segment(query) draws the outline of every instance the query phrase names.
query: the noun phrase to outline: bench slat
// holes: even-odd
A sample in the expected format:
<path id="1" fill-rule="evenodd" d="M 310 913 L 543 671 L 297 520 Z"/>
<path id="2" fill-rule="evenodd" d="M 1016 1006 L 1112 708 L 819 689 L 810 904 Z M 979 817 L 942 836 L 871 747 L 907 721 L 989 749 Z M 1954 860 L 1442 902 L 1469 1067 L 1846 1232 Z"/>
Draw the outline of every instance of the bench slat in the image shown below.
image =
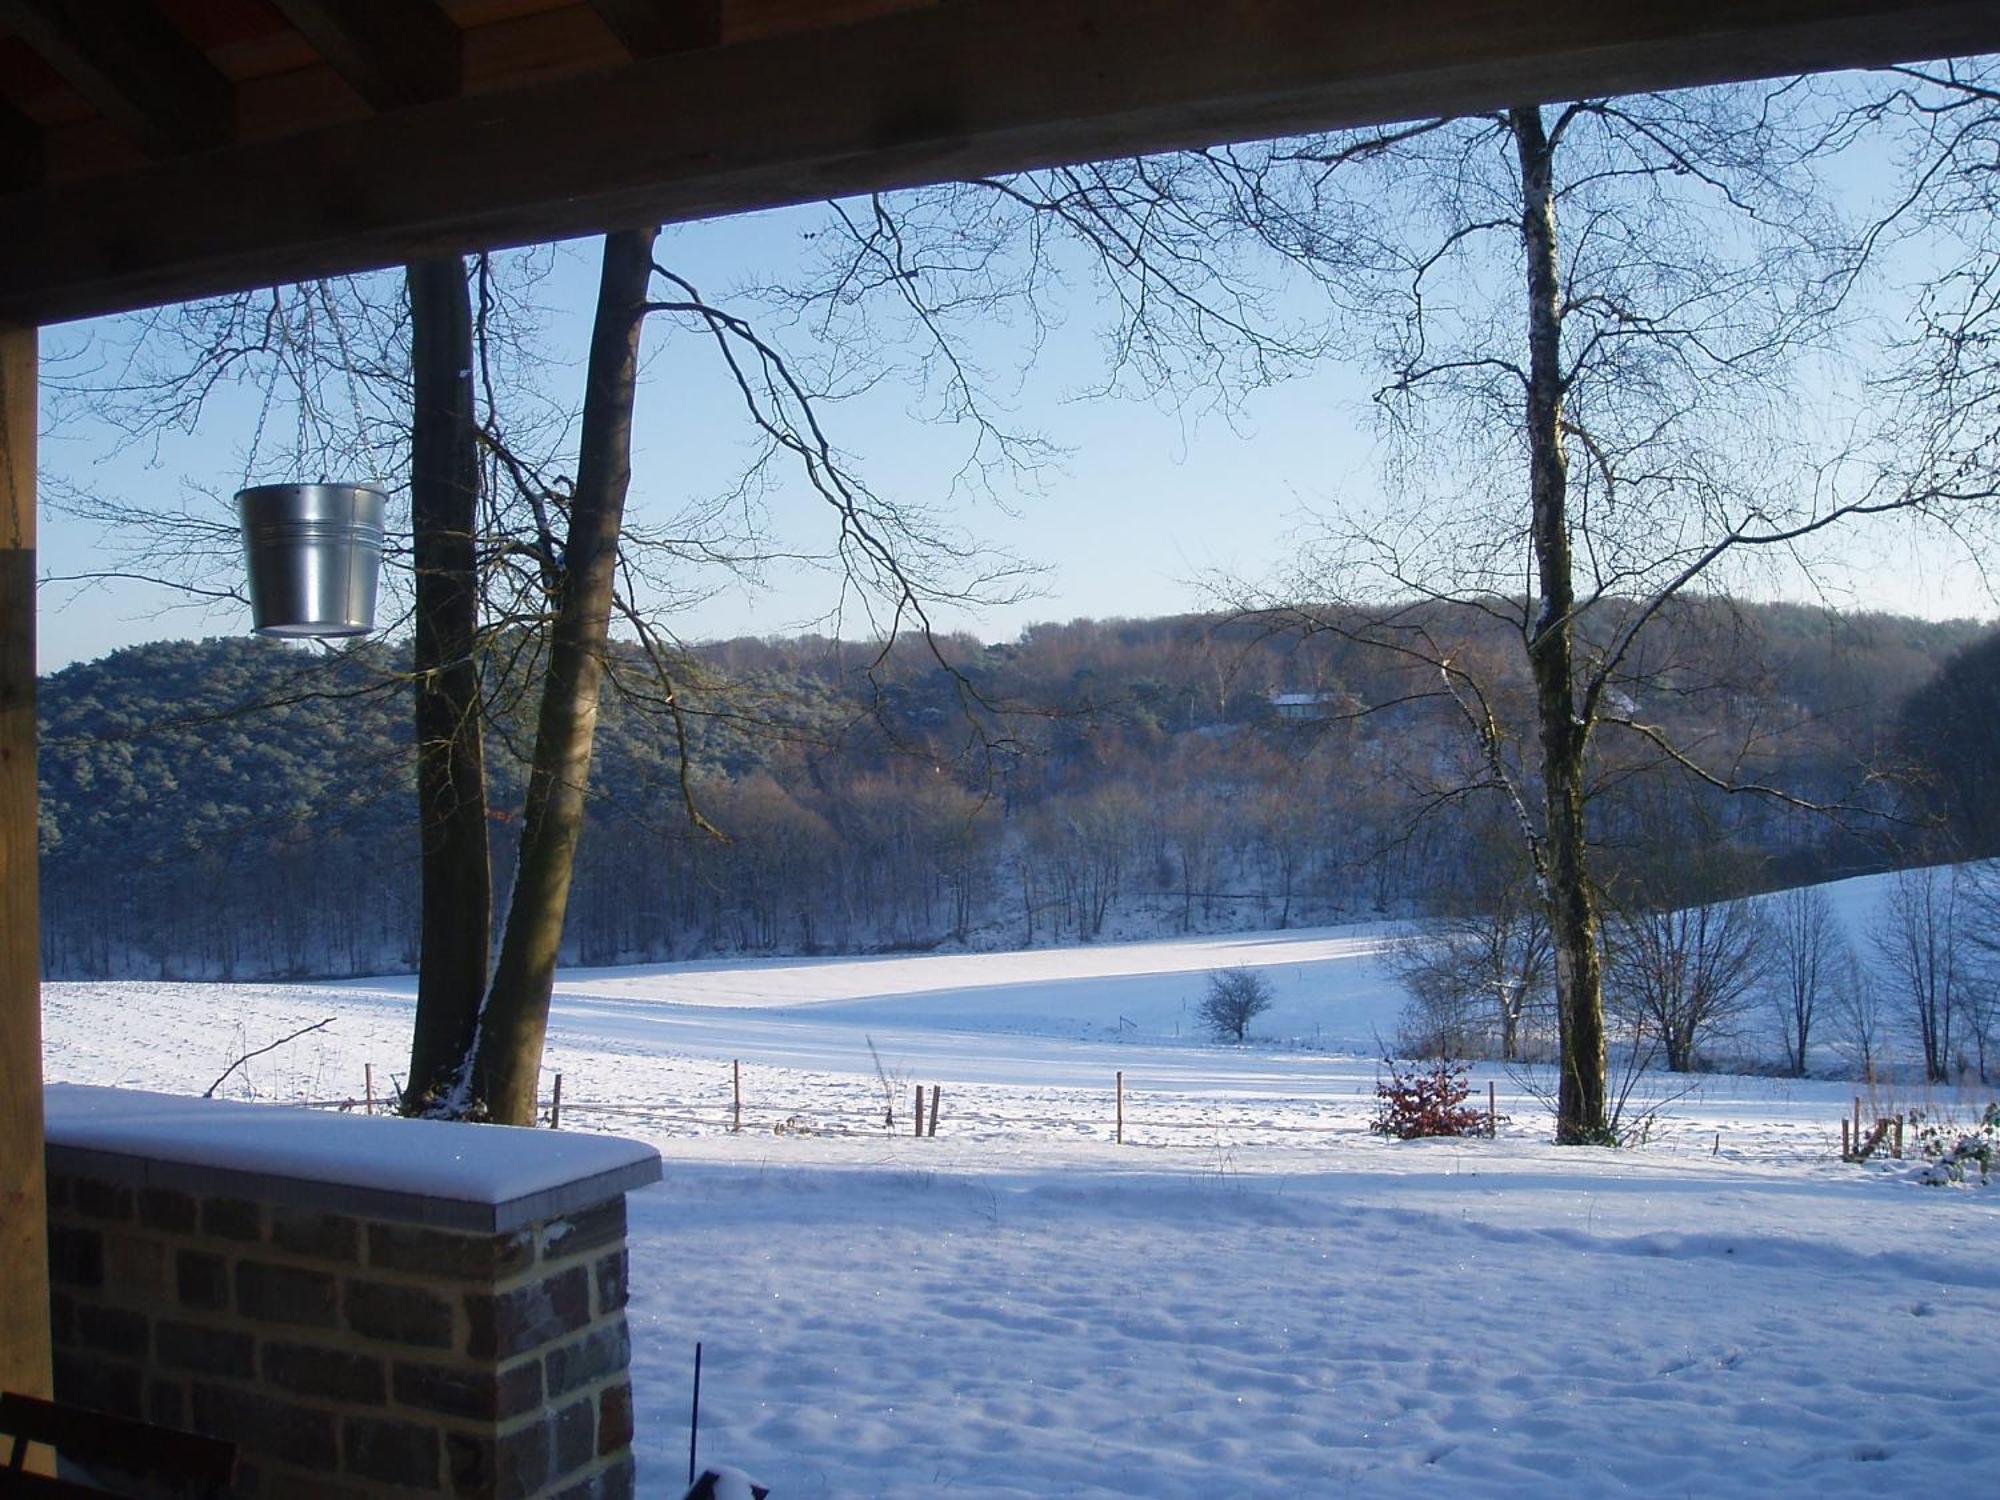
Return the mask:
<path id="1" fill-rule="evenodd" d="M 10 1392 L 0 1395 L 0 1433 L 16 1436 L 14 1463 L 20 1462 L 21 1439 L 49 1445 L 80 1463 L 98 1462 L 134 1473 L 184 1479 L 211 1486 L 227 1484 L 235 1464 L 235 1445 L 221 1440 Z M 69 1490 L 49 1493 L 95 1493 L 73 1485 Z M 0 1472 L 15 1475 L 17 1468 Z"/>

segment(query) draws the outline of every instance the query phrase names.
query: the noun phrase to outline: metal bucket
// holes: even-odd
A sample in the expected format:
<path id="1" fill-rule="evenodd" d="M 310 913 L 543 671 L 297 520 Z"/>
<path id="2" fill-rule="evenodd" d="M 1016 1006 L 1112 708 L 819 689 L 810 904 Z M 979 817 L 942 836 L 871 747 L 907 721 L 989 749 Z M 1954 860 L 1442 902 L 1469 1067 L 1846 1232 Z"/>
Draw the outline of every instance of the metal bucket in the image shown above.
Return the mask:
<path id="1" fill-rule="evenodd" d="M 244 540 L 254 631 L 260 635 L 284 637 L 335 637 L 367 634 L 373 627 L 379 570 L 384 534 L 385 496 L 373 487 L 348 484 L 292 484 L 249 487 L 236 495 Z"/>

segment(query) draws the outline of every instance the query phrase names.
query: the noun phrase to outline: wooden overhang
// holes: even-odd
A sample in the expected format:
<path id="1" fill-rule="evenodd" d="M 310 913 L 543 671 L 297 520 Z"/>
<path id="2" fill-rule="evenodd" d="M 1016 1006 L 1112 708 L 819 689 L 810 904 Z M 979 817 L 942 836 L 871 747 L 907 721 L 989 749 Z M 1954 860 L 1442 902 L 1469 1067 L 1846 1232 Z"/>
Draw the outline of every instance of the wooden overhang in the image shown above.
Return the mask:
<path id="1" fill-rule="evenodd" d="M 49 1371 L 37 939 L 34 672 L 35 327 L 90 315 L 403 261 L 1046 164 L 1560 99 L 2000 50 L 2000 0 L 747 0 L 0 0 L 0 1387 L 46 1393 Z"/>
<path id="2" fill-rule="evenodd" d="M 585 234 L 613 224 L 680 219 L 1065 161 L 1543 100 L 1964 53 L 2000 45 L 2000 19 L 1986 0 L 1186 0 L 0 0 L 0 321 L 46 322 L 451 252 Z"/>

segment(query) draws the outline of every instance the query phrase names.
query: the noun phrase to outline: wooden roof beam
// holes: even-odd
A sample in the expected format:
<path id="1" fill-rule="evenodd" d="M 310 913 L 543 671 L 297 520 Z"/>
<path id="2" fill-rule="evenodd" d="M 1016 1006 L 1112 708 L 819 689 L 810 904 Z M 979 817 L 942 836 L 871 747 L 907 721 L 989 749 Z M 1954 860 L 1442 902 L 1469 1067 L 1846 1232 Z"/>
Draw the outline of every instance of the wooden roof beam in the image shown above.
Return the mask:
<path id="1" fill-rule="evenodd" d="M 0 199 L 0 321 L 48 322 L 264 284 L 396 264 L 413 258 L 567 237 L 627 224 L 684 219 L 1070 161 L 1567 98 L 2000 50 L 2000 3 L 1990 0 L 1542 0 L 1348 0 L 958 0 L 835 28 L 654 57 L 603 71 L 437 104 Z"/>
<path id="2" fill-rule="evenodd" d="M 278 10 L 373 110 L 386 111 L 455 97 L 461 87 L 461 33 L 433 0 L 272 0 Z"/>
<path id="3" fill-rule="evenodd" d="M 634 58 L 647 57 L 720 44 L 722 33 L 722 0 L 589 0 L 591 7 Z"/>
<path id="4" fill-rule="evenodd" d="M 234 96 L 231 82 L 164 15 L 145 0 L 100 0 L 88 6 L 57 0 L 0 0 L 0 18 L 68 83 L 152 157 L 163 158 L 220 146 L 234 135 Z"/>
<path id="5" fill-rule="evenodd" d="M 41 135 L 34 122 L 4 101 L 0 101 L 0 193 L 19 191 L 39 186 L 44 175 L 44 153 Z"/>

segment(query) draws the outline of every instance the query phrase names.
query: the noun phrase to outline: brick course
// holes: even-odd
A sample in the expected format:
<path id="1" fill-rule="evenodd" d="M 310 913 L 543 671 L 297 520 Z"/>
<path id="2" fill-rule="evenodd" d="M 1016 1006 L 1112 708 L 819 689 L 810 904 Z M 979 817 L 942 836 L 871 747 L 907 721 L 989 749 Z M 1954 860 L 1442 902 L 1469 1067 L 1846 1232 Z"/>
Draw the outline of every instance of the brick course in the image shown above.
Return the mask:
<path id="1" fill-rule="evenodd" d="M 503 1233 L 481 1234 L 120 1181 L 57 1170 L 50 1177 L 51 1308 L 59 1399 L 227 1437 L 242 1448 L 234 1494 L 244 1500 L 409 1500 L 415 1496 L 627 1500 L 634 1494 L 624 1197 Z"/>

